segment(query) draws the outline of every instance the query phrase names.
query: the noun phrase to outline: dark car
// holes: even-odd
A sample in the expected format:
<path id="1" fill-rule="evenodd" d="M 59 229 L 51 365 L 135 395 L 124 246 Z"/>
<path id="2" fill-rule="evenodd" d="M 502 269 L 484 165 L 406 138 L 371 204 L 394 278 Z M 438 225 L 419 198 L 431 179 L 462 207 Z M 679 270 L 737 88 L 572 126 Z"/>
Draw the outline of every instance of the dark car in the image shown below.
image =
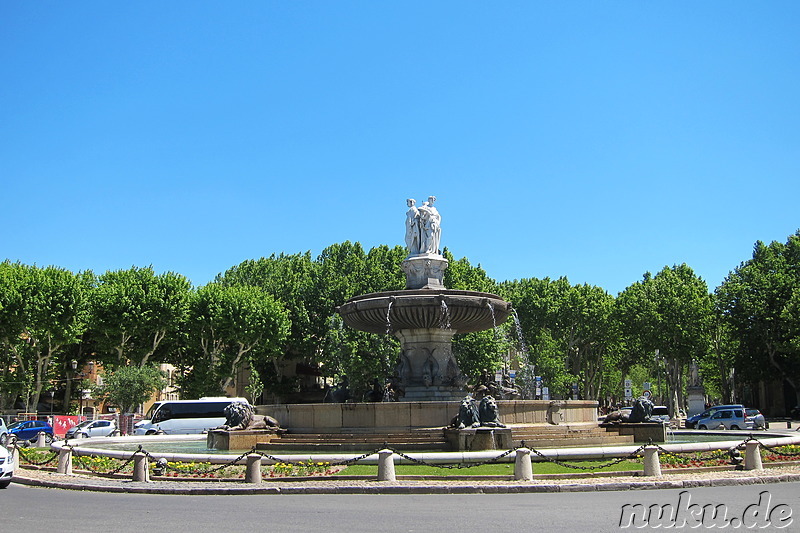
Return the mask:
<path id="1" fill-rule="evenodd" d="M 30 420 L 26 421 L 17 422 L 8 427 L 8 435 L 16 437 L 19 442 L 26 441 L 35 442 L 40 432 L 44 432 L 46 436 L 46 442 L 52 442 L 53 438 L 53 428 L 48 422 L 41 420 Z"/>

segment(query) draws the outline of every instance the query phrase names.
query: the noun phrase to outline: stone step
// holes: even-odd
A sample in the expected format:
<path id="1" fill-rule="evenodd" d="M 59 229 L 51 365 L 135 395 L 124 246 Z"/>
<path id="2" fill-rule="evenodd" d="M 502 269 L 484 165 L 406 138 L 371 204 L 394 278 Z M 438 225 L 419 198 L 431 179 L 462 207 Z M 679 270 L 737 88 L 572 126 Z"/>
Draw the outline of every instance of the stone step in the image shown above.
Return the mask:
<path id="1" fill-rule="evenodd" d="M 514 436 L 514 446 L 521 446 L 523 440 L 526 446 L 537 448 L 555 448 L 567 446 L 572 447 L 592 446 L 601 445 L 607 446 L 626 445 L 634 444 L 633 436 L 626 436 L 617 438 L 613 437 L 604 436 L 602 437 L 594 437 L 572 441 L 573 440 L 566 441 L 563 439 L 534 439 L 536 440 L 523 439 L 518 440 Z"/>
<path id="2" fill-rule="evenodd" d="M 376 450 L 382 447 L 384 443 L 359 443 L 355 442 L 341 443 L 319 443 L 315 444 L 305 443 L 296 443 L 290 442 L 282 443 L 277 441 L 268 443 L 260 443 L 255 447 L 259 450 L 274 454 L 292 451 L 323 453 L 352 452 L 366 452 Z M 449 445 L 445 442 L 437 443 L 432 442 L 428 443 L 385 443 L 390 447 L 402 452 L 421 451 L 450 451 Z"/>

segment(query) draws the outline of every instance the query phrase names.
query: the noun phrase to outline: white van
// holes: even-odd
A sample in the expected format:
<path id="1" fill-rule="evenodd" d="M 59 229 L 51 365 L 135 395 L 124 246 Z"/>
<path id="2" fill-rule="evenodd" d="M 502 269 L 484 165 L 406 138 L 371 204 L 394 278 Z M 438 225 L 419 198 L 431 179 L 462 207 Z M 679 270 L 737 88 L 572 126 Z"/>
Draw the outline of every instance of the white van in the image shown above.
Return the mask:
<path id="1" fill-rule="evenodd" d="M 247 402 L 246 398 L 205 397 L 198 400 L 177 400 L 156 402 L 150 409 L 145 418 L 134 425 L 134 434 L 139 435 L 168 434 L 199 434 L 223 425 L 226 421 L 224 409 L 233 402 Z"/>

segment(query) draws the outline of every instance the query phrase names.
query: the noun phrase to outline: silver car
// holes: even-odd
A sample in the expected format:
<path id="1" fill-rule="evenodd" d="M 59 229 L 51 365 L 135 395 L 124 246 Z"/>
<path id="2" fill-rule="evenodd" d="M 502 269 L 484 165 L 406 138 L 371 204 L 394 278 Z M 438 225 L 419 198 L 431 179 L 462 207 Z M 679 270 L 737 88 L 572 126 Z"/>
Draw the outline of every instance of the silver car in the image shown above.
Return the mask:
<path id="1" fill-rule="evenodd" d="M 746 408 L 746 414 L 745 423 L 748 429 L 767 429 L 767 426 L 765 418 L 761 412 L 757 409 L 753 408 Z"/>
<path id="2" fill-rule="evenodd" d="M 117 432 L 117 428 L 116 423 L 112 420 L 87 420 L 69 429 L 66 433 L 65 438 L 69 439 L 76 438 L 83 438 L 105 436 L 111 436 Z"/>
<path id="3" fill-rule="evenodd" d="M 745 410 L 742 408 L 733 408 L 731 409 L 722 409 L 715 412 L 709 416 L 701 419 L 697 421 L 697 428 L 701 430 L 715 430 L 720 429 L 735 430 L 746 429 L 745 418 Z"/>

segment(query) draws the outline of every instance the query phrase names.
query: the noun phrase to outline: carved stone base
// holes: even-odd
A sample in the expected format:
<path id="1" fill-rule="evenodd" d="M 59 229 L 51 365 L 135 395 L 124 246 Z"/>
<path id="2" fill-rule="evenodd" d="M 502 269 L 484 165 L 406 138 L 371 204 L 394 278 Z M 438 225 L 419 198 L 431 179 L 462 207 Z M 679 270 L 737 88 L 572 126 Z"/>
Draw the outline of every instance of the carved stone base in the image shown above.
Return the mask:
<path id="1" fill-rule="evenodd" d="M 646 442 L 651 439 L 654 442 L 666 442 L 667 431 L 666 430 L 667 426 L 659 422 L 649 422 L 633 423 L 624 422 L 613 424 L 601 424 L 601 427 L 605 427 L 609 431 L 618 432 L 620 436 L 629 435 L 633 435 L 635 442 Z"/>
<path id="2" fill-rule="evenodd" d="M 406 289 L 444 289 L 445 287 L 442 281 L 444 273 L 448 266 L 449 262 L 440 255 L 428 254 L 421 254 L 423 255 L 412 256 L 403 261 L 402 268 L 406 275 Z"/>
<path id="3" fill-rule="evenodd" d="M 246 450 L 252 448 L 258 443 L 265 443 L 279 437 L 286 430 L 278 428 L 271 428 L 269 429 L 228 431 L 216 429 L 208 432 L 207 437 L 207 446 L 210 449 L 227 450 Z"/>
<path id="4" fill-rule="evenodd" d="M 512 429 L 508 428 L 490 427 L 481 427 L 477 428 L 453 429 L 445 429 L 445 436 L 449 443 L 452 451 L 474 451 L 500 449 L 505 450 L 513 447 L 512 434 Z"/>

